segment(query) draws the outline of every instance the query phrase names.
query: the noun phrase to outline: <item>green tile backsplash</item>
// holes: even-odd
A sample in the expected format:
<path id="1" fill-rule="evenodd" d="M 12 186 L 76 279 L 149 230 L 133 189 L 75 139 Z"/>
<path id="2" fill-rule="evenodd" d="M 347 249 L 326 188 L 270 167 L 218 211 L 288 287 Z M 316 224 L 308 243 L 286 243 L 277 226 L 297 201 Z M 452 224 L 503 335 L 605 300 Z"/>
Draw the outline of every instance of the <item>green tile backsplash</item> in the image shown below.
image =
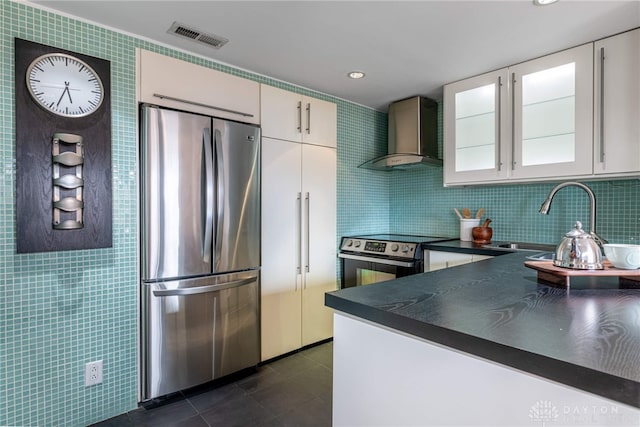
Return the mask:
<path id="1" fill-rule="evenodd" d="M 537 214 L 537 208 L 553 184 L 494 186 L 475 188 L 442 188 L 442 168 L 385 173 L 356 168 L 360 163 L 386 153 L 386 115 L 355 104 L 226 66 L 117 32 L 9 0 L 0 0 L 1 35 L 0 40 L 0 163 L 5 177 L 0 186 L 0 425 L 25 426 L 84 426 L 136 408 L 138 395 L 138 270 L 137 247 L 138 224 L 137 179 L 137 108 L 135 100 L 135 47 L 140 47 L 250 79 L 338 103 L 338 235 L 386 232 L 457 235 L 458 228 L 452 207 L 485 208 L 495 223 L 495 238 L 554 243 L 576 218 L 586 220 L 587 196 L 574 189 L 562 189 L 548 217 Z M 107 59 L 112 66 L 113 248 L 85 251 L 16 255 L 15 235 L 15 159 L 13 38 L 17 37 Z M 640 225 L 639 181 L 635 180 L 591 183 L 599 201 L 599 232 L 611 241 L 638 241 Z M 97 360 L 104 361 L 104 384 L 85 388 L 83 382 L 84 363 Z"/>
<path id="2" fill-rule="evenodd" d="M 387 231 L 389 226 L 389 178 L 386 173 L 357 168 L 361 163 L 387 153 L 387 115 L 382 113 L 343 102 L 338 102 L 338 164 L 337 225 L 338 235 L 379 233 Z"/>

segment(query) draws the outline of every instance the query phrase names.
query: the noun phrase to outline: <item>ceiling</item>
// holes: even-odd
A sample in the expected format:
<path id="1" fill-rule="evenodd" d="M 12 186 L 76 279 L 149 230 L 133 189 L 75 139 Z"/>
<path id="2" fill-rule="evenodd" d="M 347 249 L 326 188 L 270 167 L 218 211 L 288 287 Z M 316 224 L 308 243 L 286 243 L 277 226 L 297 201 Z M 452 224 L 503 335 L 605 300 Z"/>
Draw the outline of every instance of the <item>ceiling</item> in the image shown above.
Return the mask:
<path id="1" fill-rule="evenodd" d="M 567 48 L 640 26 L 640 1 L 595 0 L 562 0 L 549 6 L 535 6 L 531 0 L 489 1 L 244 1 L 85 1 L 37 0 L 28 2 L 110 27 L 240 68 L 335 96 L 385 112 L 390 102 L 419 94 L 441 100 L 443 84 Z M 218 50 L 166 33 L 174 21 L 229 39 L 228 43 Z M 353 70 L 365 71 L 366 77 L 360 80 L 347 79 L 346 74 Z"/>

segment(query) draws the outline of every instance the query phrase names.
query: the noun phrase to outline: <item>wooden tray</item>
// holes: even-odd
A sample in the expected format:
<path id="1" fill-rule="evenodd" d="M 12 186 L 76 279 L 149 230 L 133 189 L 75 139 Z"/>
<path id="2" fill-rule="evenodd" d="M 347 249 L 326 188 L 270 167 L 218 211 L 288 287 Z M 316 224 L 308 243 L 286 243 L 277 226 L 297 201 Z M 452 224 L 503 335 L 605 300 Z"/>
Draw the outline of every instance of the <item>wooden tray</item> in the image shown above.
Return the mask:
<path id="1" fill-rule="evenodd" d="M 622 287 L 640 288 L 640 269 L 632 270 L 618 269 L 612 266 L 609 261 L 604 261 L 604 270 L 580 270 L 561 267 L 553 265 L 553 261 L 526 261 L 524 266 L 538 271 L 538 281 L 559 286 L 570 287 L 570 281 L 571 277 L 591 277 L 595 276 L 606 277 L 619 277 L 619 282 Z"/>

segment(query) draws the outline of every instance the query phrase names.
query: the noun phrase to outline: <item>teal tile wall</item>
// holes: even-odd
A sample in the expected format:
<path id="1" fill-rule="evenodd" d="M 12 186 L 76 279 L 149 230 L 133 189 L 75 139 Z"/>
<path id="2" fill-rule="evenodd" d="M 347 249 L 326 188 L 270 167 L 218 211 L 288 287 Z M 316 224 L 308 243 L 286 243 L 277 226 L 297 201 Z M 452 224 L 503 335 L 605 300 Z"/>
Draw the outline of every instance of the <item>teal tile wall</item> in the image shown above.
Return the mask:
<path id="1" fill-rule="evenodd" d="M 432 167 L 418 170 L 390 172 L 390 230 L 396 233 L 459 236 L 459 222 L 453 208 L 469 207 L 473 213 L 483 206 L 486 210 L 486 216 L 492 219 L 493 239 L 526 242 L 557 244 L 572 227 L 576 220 L 580 220 L 587 230 L 589 221 L 589 198 L 583 190 L 572 187 L 561 189 L 554 198 L 549 215 L 538 214 L 538 209 L 550 191 L 558 182 L 528 184 L 443 188 L 442 168 Z M 597 230 L 600 236 L 614 243 L 640 243 L 640 179 L 585 182 L 595 192 L 597 203 Z M 442 149 L 442 113 L 439 117 L 439 130 L 440 152 Z"/>
<path id="2" fill-rule="evenodd" d="M 2 24 L 0 61 L 2 65 L 0 90 L 1 108 L 0 162 L 4 178 L 0 184 L 1 235 L 0 246 L 1 283 L 0 306 L 0 425 L 39 426 L 77 426 L 89 424 L 135 407 L 137 398 L 137 224 L 136 197 L 137 188 L 134 51 L 129 37 L 20 4 L 3 0 L 1 4 Z M 16 37 L 108 59 L 112 67 L 112 127 L 114 208 L 113 213 L 113 248 L 97 250 L 16 255 L 15 228 L 14 43 Z M 103 359 L 104 384 L 87 388 L 83 385 L 84 363 Z"/>
<path id="3" fill-rule="evenodd" d="M 342 100 L 253 74 L 93 25 L 8 0 L 0 0 L 0 65 L 0 161 L 4 178 L 0 184 L 0 384 L 0 426 L 85 426 L 126 412 L 137 407 L 138 389 L 138 274 L 137 241 L 138 229 L 135 76 L 135 48 L 139 47 L 292 91 L 335 102 L 338 108 L 338 204 L 338 234 L 376 232 L 389 227 L 388 176 L 358 169 L 357 165 L 386 151 L 386 115 Z M 98 250 L 16 255 L 15 228 L 14 43 L 16 37 L 111 60 L 112 71 L 113 229 L 113 248 Z M 104 360 L 104 384 L 84 388 L 84 363 Z"/>

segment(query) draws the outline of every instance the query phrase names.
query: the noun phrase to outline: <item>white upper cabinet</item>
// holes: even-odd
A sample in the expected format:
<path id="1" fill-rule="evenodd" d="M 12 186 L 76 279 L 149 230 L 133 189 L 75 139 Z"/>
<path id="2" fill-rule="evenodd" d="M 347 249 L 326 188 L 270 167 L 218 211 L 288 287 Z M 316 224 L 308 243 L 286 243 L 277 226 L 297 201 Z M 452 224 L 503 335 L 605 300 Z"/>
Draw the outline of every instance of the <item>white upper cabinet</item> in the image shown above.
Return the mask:
<path id="1" fill-rule="evenodd" d="M 592 119 L 593 97 L 593 49 L 591 43 L 510 67 L 513 125 L 511 138 L 513 155 L 510 176 L 514 179 L 587 175 L 592 172 L 593 123 Z"/>
<path id="2" fill-rule="evenodd" d="M 488 181 L 507 178 L 507 169 L 505 165 L 508 161 L 508 144 L 503 140 L 508 131 L 507 81 L 508 75 L 507 69 L 503 69 L 444 86 L 444 141 L 445 159 L 444 170 L 446 183 L 465 183 L 479 180 Z"/>
<path id="3" fill-rule="evenodd" d="M 176 59 L 141 49 L 137 49 L 138 83 L 138 100 L 142 102 L 249 123 L 260 124 L 260 85 L 256 82 Z"/>
<path id="4" fill-rule="evenodd" d="M 337 104 L 305 96 L 263 84 L 261 88 L 262 134 L 267 137 L 337 148 Z"/>
<path id="5" fill-rule="evenodd" d="M 636 176 L 640 173 L 640 28 L 598 41 L 447 85 L 444 89 L 444 123 L 445 185 L 465 185 L 486 183 L 539 181 L 572 178 L 579 179 Z"/>
<path id="6" fill-rule="evenodd" d="M 594 173 L 598 175 L 605 174 L 618 174 L 637 173 L 640 169 L 640 28 L 595 42 L 594 57 L 594 97 Z"/>

